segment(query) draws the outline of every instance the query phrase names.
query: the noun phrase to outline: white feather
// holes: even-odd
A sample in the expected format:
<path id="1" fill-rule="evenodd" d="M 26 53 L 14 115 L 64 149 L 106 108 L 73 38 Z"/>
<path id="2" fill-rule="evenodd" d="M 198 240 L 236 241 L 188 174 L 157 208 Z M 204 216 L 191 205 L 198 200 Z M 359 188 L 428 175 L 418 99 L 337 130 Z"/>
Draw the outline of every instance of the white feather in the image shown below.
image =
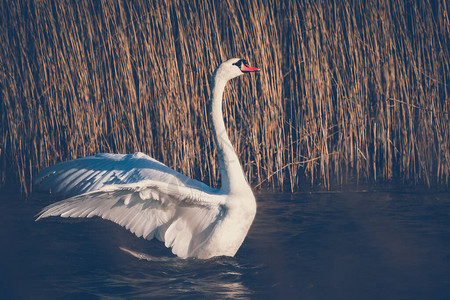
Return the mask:
<path id="1" fill-rule="evenodd" d="M 220 206 L 224 204 L 223 198 L 219 193 L 206 195 L 204 192 L 188 187 L 173 186 L 166 183 L 156 182 L 149 179 L 138 183 L 106 186 L 102 189 L 69 198 L 46 207 L 39 215 L 37 220 L 50 216 L 73 217 L 87 217 L 98 216 L 112 221 L 124 227 L 140 237 L 151 239 L 157 234 L 168 247 L 172 247 L 173 253 L 181 257 L 188 257 L 195 256 L 195 247 L 213 231 L 205 232 L 209 225 L 218 220 Z M 148 197 L 157 193 L 163 196 L 164 202 Z M 207 199 L 201 198 L 205 196 L 209 197 Z"/>

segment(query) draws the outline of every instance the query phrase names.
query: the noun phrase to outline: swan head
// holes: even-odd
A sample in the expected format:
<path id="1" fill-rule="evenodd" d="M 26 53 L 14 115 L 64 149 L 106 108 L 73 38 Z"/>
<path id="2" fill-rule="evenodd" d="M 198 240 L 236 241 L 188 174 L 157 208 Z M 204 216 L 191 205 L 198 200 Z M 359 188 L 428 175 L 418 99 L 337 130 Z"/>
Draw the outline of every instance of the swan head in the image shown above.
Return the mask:
<path id="1" fill-rule="evenodd" d="M 239 58 L 233 58 L 224 62 L 218 66 L 214 73 L 215 77 L 219 77 L 228 81 L 233 78 L 237 77 L 246 73 L 260 71 L 260 69 L 255 67 L 250 66 L 247 60 Z"/>

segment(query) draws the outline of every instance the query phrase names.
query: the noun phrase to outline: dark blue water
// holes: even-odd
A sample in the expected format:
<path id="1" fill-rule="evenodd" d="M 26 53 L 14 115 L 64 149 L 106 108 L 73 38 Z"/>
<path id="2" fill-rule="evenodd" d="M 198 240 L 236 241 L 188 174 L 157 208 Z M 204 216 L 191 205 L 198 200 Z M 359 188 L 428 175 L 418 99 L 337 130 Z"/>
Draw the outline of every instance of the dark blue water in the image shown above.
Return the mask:
<path id="1" fill-rule="evenodd" d="M 53 201 L 48 196 L 22 200 L 15 194 L 0 195 L 0 238 L 2 242 L 0 253 L 0 294 L 3 299 L 120 299 L 124 298 L 237 299 L 448 299 L 450 292 L 450 194 L 418 194 L 399 192 L 373 192 L 364 193 L 266 194 L 257 194 L 258 214 L 246 240 L 234 258 L 221 257 L 209 260 L 178 259 L 159 242 L 140 239 L 113 223 L 98 219 L 72 219 L 50 218 L 35 222 L 34 215 L 43 207 Z M 121 250 L 121 247 L 148 254 L 153 260 L 140 260 Z"/>

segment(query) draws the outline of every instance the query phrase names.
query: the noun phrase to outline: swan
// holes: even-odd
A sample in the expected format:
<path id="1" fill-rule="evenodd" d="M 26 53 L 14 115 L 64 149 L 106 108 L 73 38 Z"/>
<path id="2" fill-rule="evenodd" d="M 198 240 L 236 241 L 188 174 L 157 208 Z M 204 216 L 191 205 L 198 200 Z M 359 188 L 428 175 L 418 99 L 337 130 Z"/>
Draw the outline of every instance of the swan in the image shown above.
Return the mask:
<path id="1" fill-rule="evenodd" d="M 228 137 L 222 114 L 222 102 L 224 89 L 229 80 L 249 72 L 260 71 L 255 67 L 251 67 L 245 59 L 233 58 L 222 63 L 215 69 L 211 82 L 210 112 L 213 134 L 217 150 L 220 169 L 221 183 L 220 189 L 215 189 L 201 182 L 186 176 L 168 167 L 162 163 L 142 153 L 126 154 L 115 154 L 103 153 L 60 163 L 47 168 L 38 174 L 35 183 L 37 190 L 59 194 L 68 198 L 45 207 L 37 216 L 36 221 L 51 216 L 88 218 L 96 216 L 115 222 L 138 236 L 149 240 L 156 238 L 163 242 L 177 257 L 206 259 L 217 256 L 234 256 L 243 242 L 256 214 L 256 201 L 250 186 L 246 180 L 237 155 Z"/>

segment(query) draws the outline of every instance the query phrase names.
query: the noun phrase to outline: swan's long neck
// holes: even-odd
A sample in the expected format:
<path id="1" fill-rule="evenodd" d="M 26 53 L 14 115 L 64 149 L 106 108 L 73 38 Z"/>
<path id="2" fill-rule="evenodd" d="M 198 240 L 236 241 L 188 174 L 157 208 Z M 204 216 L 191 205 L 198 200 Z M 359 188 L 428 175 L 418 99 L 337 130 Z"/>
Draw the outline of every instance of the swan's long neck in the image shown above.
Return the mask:
<path id="1" fill-rule="evenodd" d="M 217 148 L 220 167 L 221 181 L 221 191 L 225 193 L 235 193 L 244 190 L 250 189 L 243 173 L 243 171 L 236 153 L 233 146 L 230 141 L 227 133 L 223 118 L 222 106 L 223 94 L 227 80 L 222 78 L 219 76 L 214 76 L 212 82 L 212 90 L 210 108 L 210 114 L 212 119 L 213 133 Z"/>

